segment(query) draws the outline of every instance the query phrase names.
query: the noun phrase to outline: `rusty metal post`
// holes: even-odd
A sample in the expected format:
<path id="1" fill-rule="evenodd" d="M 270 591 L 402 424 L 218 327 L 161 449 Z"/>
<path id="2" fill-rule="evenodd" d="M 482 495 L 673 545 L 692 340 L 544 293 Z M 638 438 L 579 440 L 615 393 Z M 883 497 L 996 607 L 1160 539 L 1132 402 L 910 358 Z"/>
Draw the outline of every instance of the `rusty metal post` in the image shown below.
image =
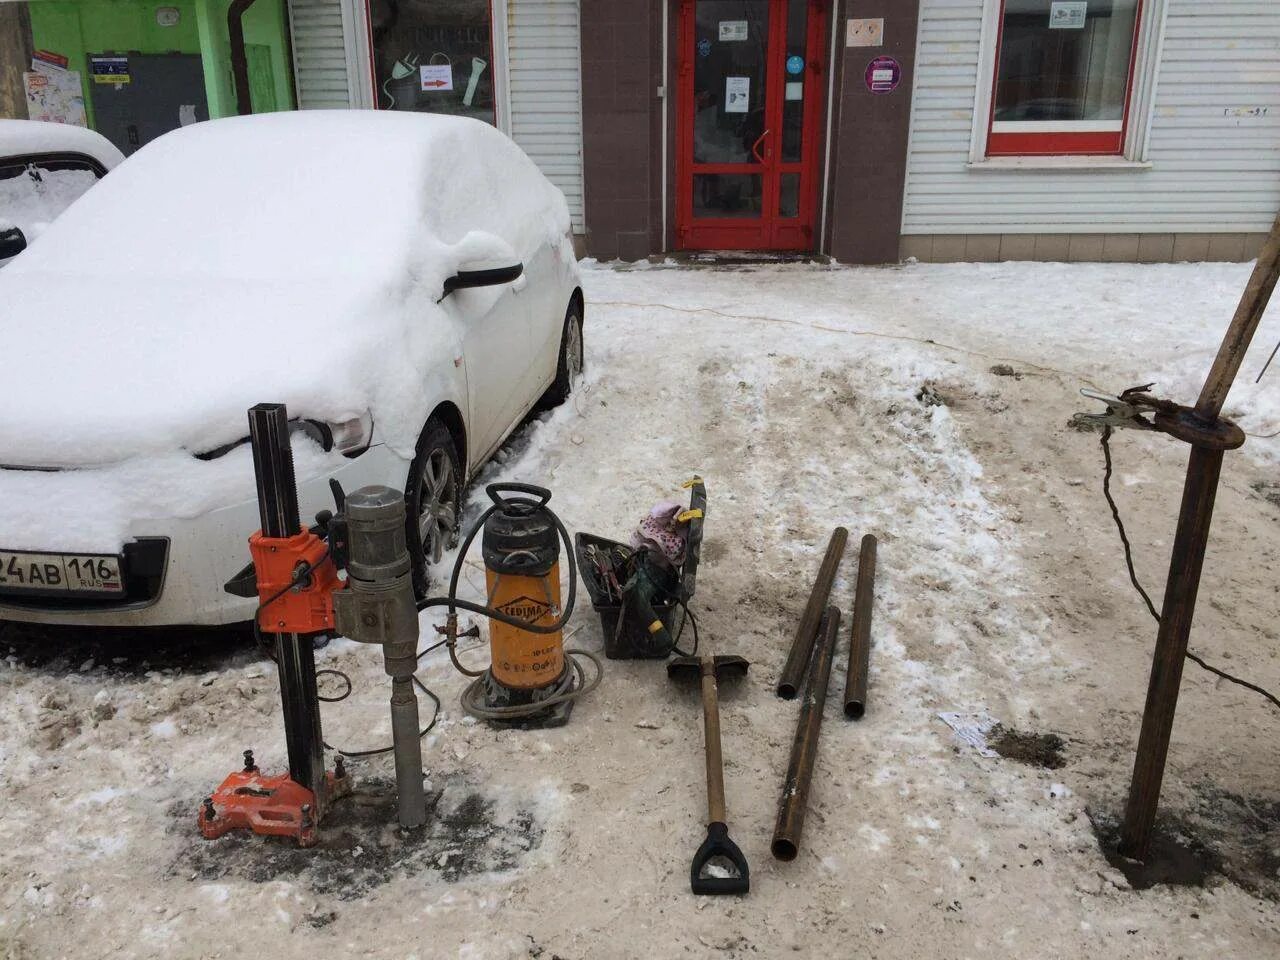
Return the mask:
<path id="1" fill-rule="evenodd" d="M 877 558 L 877 540 L 872 534 L 862 537 L 857 575 L 852 621 L 849 656 L 844 697 L 844 713 L 848 719 L 859 719 L 865 714 L 869 669 L 870 641 L 875 574 Z"/>
<path id="2" fill-rule="evenodd" d="M 1224 451 L 1192 447 L 1162 611 L 1120 847 L 1122 854 L 1139 861 L 1146 860 L 1153 830 L 1206 547 Z"/>
<path id="3" fill-rule="evenodd" d="M 1226 333 L 1193 412 L 1182 418 L 1189 430 L 1175 432 L 1192 444 L 1152 665 L 1147 696 L 1121 836 L 1120 853 L 1140 862 L 1148 858 L 1201 574 L 1224 453 L 1244 440 L 1236 427 L 1218 417 L 1280 276 L 1280 216 L 1276 219 Z"/>
<path id="4" fill-rule="evenodd" d="M 822 620 L 819 644 L 803 701 L 779 804 L 779 811 L 771 846 L 772 855 L 778 860 L 789 861 L 797 857 L 808 804 L 808 794 L 816 758 L 827 691 L 840 622 L 840 611 L 834 607 L 828 607 Z"/>
<path id="5" fill-rule="evenodd" d="M 794 699 L 802 682 L 804 673 L 811 661 L 814 642 L 818 635 L 824 608 L 826 607 L 847 542 L 849 532 L 843 527 L 837 527 L 833 532 L 806 606 L 796 631 L 788 657 L 776 688 L 777 695 L 784 699 Z"/>

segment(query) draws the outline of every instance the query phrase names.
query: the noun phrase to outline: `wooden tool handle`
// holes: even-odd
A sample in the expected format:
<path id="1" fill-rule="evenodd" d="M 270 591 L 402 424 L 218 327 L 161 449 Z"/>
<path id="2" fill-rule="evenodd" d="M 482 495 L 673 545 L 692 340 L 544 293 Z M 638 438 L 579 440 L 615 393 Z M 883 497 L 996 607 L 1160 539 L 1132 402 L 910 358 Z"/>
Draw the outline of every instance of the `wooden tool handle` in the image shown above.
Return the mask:
<path id="1" fill-rule="evenodd" d="M 709 823 L 726 823 L 725 797 L 718 701 L 718 691 L 713 658 L 707 655 L 702 661 L 701 687 L 703 704 L 708 811 Z"/>

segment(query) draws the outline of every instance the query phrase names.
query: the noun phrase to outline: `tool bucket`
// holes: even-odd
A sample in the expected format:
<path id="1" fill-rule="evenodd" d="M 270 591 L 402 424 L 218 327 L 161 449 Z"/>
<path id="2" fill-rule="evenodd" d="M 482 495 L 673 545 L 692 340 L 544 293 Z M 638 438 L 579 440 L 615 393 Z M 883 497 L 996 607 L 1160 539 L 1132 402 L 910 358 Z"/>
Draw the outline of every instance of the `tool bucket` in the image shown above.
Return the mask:
<path id="1" fill-rule="evenodd" d="M 630 545 L 588 533 L 578 533 L 574 536 L 577 565 L 594 609 L 600 616 L 603 635 L 605 656 L 609 659 L 665 659 L 673 651 L 654 646 L 648 624 L 635 617 L 623 618 L 623 601 L 611 592 L 591 558 L 593 550 L 610 558 L 623 559 L 630 556 L 633 551 Z M 686 543 L 685 558 L 679 572 L 679 583 L 686 602 L 693 597 L 703 535 L 704 519 L 699 517 L 690 521 Z M 654 604 L 654 611 L 672 636 L 677 636 L 684 625 L 685 614 L 674 597 Z M 699 480 L 691 485 L 690 508 L 705 513 L 707 500 L 704 484 Z"/>

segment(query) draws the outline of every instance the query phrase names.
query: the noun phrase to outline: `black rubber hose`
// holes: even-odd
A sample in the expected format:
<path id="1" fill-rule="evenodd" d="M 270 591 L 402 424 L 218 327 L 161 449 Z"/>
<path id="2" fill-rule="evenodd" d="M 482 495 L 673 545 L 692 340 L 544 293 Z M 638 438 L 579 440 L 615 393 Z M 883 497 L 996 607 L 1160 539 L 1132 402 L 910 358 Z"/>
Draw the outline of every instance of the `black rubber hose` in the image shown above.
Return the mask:
<path id="1" fill-rule="evenodd" d="M 559 632 L 566 626 L 575 606 L 576 598 L 577 567 L 571 538 L 567 530 L 556 514 L 550 510 L 545 509 L 566 548 L 569 576 L 568 596 L 560 617 L 551 625 L 540 625 L 514 617 L 483 604 L 457 599 L 456 593 L 466 555 L 477 534 L 482 530 L 485 522 L 500 507 L 493 505 L 482 514 L 461 544 L 451 577 L 448 596 L 427 598 L 418 604 L 419 611 L 436 606 L 447 606 L 452 617 L 459 608 L 533 633 L 548 634 Z"/>

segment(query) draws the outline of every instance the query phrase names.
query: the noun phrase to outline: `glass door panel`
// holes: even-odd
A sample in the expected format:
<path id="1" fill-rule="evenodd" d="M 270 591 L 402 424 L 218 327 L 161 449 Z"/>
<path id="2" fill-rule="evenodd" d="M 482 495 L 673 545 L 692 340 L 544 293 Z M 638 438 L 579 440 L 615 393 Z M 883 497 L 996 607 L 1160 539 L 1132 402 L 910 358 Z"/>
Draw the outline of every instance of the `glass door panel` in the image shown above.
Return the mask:
<path id="1" fill-rule="evenodd" d="M 817 146 L 815 142 L 822 97 L 824 16 L 831 16 L 826 0 L 680 0 L 676 162 L 676 243 L 682 249 L 767 249 L 794 250 L 813 249 Z"/>
<path id="2" fill-rule="evenodd" d="M 783 106 L 781 159 L 783 163 L 796 163 L 801 162 L 804 132 L 806 86 L 809 75 L 807 46 L 808 32 L 808 0 L 788 0 L 785 57 L 783 67 L 785 73 Z"/>
<path id="3" fill-rule="evenodd" d="M 693 149 L 695 163 L 760 163 L 759 156 L 752 151 L 765 129 L 764 123 L 768 53 L 770 0 L 698 0 L 696 7 L 694 86 L 695 111 Z"/>

